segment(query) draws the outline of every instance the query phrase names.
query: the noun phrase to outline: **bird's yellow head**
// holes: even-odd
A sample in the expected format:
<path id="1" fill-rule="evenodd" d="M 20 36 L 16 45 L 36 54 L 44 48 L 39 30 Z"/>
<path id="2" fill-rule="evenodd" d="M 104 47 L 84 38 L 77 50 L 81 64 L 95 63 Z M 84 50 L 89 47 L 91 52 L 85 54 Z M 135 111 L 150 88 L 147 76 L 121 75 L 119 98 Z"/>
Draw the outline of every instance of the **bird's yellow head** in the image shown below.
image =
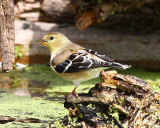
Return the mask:
<path id="1" fill-rule="evenodd" d="M 46 46 L 49 50 L 51 52 L 51 56 L 53 54 L 57 54 L 63 50 L 68 43 L 70 43 L 70 41 L 67 37 L 60 33 L 56 32 L 51 32 L 53 33 L 50 33 L 44 36 L 43 39 L 40 40 L 40 44 Z"/>

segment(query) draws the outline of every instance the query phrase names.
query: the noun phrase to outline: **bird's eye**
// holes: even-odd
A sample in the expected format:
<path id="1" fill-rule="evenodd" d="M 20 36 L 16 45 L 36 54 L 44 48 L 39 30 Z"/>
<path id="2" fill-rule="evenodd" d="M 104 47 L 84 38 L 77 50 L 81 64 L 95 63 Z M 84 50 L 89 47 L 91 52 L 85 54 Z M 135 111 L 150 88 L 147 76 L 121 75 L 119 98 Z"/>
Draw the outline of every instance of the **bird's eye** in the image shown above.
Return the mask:
<path id="1" fill-rule="evenodd" d="M 52 36 L 51 35 L 50 40 L 53 40 L 55 38 Z"/>

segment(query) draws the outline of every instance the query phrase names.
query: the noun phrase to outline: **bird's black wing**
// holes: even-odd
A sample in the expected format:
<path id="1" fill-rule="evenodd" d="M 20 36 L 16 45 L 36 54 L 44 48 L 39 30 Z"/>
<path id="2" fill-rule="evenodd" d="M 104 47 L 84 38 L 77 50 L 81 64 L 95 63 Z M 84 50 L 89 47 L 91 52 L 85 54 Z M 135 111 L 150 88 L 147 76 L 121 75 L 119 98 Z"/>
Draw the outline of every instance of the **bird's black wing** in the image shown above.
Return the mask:
<path id="1" fill-rule="evenodd" d="M 91 54 L 91 50 L 89 53 L 87 53 L 88 51 L 84 49 L 85 50 L 78 50 L 78 52 L 71 55 L 70 56 L 67 60 L 56 66 L 53 68 L 57 71 L 55 72 L 62 73 L 70 73 L 77 72 L 89 69 L 100 67 L 112 67 L 122 69 L 128 68 L 128 65 L 122 65 L 118 63 L 114 62 L 110 62 L 109 60 L 112 60 L 103 56 L 105 59 L 101 60 L 102 59 L 95 59 L 91 57 L 93 56 L 91 55 L 95 55 L 100 58 L 103 58 L 98 56 L 100 56 L 100 55 L 96 53 Z M 86 51 L 87 51 L 87 52 L 83 52 Z"/>
<path id="2" fill-rule="evenodd" d="M 91 53 L 91 54 L 96 56 L 106 61 L 114 61 L 114 60 L 110 58 L 105 55 L 100 54 L 97 52 L 93 50 L 89 49 L 84 49 L 86 52 Z"/>
<path id="3" fill-rule="evenodd" d="M 92 56 L 90 54 L 82 53 L 75 53 L 71 55 L 70 56 L 66 61 L 65 61 L 53 68 L 59 73 L 68 73 L 77 72 L 89 69 L 98 67 L 102 67 L 104 66 L 106 62 L 104 61 L 98 61 L 90 57 Z"/>

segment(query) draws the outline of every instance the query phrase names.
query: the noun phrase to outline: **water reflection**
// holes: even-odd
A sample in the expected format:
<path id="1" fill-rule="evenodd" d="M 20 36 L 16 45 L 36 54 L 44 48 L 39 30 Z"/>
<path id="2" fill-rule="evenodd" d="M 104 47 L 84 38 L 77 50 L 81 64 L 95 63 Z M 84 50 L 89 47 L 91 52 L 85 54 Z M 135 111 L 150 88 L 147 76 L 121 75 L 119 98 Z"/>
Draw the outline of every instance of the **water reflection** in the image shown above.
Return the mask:
<path id="1" fill-rule="evenodd" d="M 57 95 L 63 95 L 63 96 L 68 94 L 68 92 L 56 92 L 58 91 L 53 92 L 47 92 L 45 91 L 49 88 L 51 88 L 49 82 L 46 82 L 34 80 L 29 79 L 24 77 L 10 76 L 8 74 L 0 73 L 0 91 L 1 89 L 0 93 L 7 93 L 19 96 L 31 96 L 29 97 L 37 99 L 39 98 L 37 97 L 42 98 L 49 100 L 54 100 L 55 98 L 55 100 L 59 97 L 51 97 L 53 98 L 49 97 L 49 95 L 51 93 Z"/>

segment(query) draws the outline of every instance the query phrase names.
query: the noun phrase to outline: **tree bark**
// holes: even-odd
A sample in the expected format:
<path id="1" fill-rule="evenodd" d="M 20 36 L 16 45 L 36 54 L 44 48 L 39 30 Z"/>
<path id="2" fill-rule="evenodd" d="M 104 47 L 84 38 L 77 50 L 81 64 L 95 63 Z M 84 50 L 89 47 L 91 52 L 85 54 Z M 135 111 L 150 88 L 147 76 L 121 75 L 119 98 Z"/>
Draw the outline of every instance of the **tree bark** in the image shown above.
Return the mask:
<path id="1" fill-rule="evenodd" d="M 65 126 L 70 124 L 70 127 L 79 128 L 80 123 L 82 128 L 111 128 L 148 128 L 150 127 L 159 128 L 160 112 L 160 94 L 156 92 L 153 92 L 147 82 L 135 76 L 118 74 L 116 70 L 112 71 L 106 71 L 108 72 L 101 71 L 101 82 L 95 85 L 95 87 L 91 88 L 89 92 L 80 94 L 77 97 L 71 93 L 67 95 L 64 104 L 65 108 L 69 109 L 70 113 L 68 119 L 64 118 L 63 123 Z M 75 126 L 73 122 L 76 122 L 76 126 Z"/>
<path id="2" fill-rule="evenodd" d="M 2 66 L 2 70 L 8 72 L 13 68 L 12 64 L 13 64 L 15 59 L 14 52 L 14 43 L 15 39 L 14 30 L 14 0 L 0 0 L 0 32 L 1 36 L 0 34 L 1 46 L 1 52 Z"/>

